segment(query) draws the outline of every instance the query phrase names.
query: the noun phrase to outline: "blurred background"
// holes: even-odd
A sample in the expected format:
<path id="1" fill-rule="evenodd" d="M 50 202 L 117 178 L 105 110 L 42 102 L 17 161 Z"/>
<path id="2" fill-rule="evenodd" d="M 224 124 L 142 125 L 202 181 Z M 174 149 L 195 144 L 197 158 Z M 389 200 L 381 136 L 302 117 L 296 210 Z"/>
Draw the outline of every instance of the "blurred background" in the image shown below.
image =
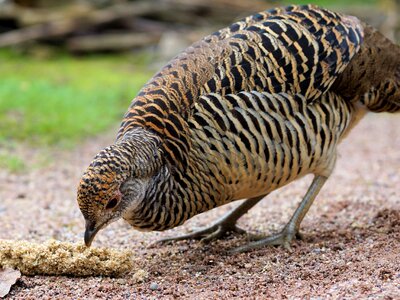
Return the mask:
<path id="1" fill-rule="evenodd" d="M 109 132 L 113 137 L 120 121 L 131 100 L 143 84 L 169 59 L 193 42 L 208 34 L 252 13 L 281 5 L 314 3 L 335 10 L 355 15 L 375 26 L 389 38 L 396 40 L 400 39 L 399 1 L 393 0 L 280 1 L 248 0 L 156 0 L 149 1 L 106 0 L 0 0 L 0 169 L 13 173 L 21 172 L 27 169 L 40 167 L 54 160 L 57 152 L 75 148 L 88 138 Z"/>

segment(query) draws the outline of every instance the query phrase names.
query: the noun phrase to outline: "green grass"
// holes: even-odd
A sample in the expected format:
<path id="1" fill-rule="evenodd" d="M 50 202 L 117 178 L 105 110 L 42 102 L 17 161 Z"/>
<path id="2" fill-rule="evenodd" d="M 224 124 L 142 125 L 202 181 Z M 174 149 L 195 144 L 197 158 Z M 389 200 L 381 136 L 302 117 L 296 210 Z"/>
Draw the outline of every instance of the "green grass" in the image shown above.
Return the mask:
<path id="1" fill-rule="evenodd" d="M 26 166 L 25 165 L 25 161 L 24 163 L 23 159 L 16 155 L 9 153 L 0 153 L 0 169 L 4 168 L 14 173 L 17 172 L 24 170 Z"/>
<path id="2" fill-rule="evenodd" d="M 115 57 L 101 56 L 80 59 L 66 56 L 43 60 L 2 51 L 0 55 L 0 143 L 6 143 L 10 141 L 22 141 L 39 145 L 51 145 L 55 144 L 72 145 L 83 138 L 103 131 L 120 121 L 132 98 L 151 75 L 141 67 L 135 66 L 131 58 L 124 56 Z"/>

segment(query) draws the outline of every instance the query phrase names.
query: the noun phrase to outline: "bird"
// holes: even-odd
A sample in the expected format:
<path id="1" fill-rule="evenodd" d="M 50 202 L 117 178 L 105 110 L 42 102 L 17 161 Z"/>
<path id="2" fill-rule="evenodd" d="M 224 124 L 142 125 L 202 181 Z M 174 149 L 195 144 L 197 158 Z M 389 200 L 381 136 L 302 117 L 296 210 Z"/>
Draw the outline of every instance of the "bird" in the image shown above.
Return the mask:
<path id="1" fill-rule="evenodd" d="M 313 5 L 293 5 L 259 12 L 247 17 L 196 42 L 175 57 L 145 84 L 131 103 L 123 119 L 115 142 L 98 153 L 83 174 L 78 186 L 77 201 L 85 220 L 84 242 L 89 247 L 98 232 L 112 222 L 122 218 L 135 229 L 143 231 L 161 231 L 177 227 L 196 215 L 237 200 L 246 199 L 210 226 L 185 235 L 164 239 L 160 242 L 189 239 L 214 240 L 232 232 L 245 233 L 237 224 L 237 220 L 271 192 L 308 174 L 315 177 L 289 221 L 280 232 L 248 243 L 231 251 L 241 252 L 272 245 L 280 245 L 288 249 L 296 237 L 300 236 L 300 225 L 314 200 L 334 169 L 338 145 L 368 112 L 400 112 L 400 47 L 385 37 L 374 28 L 355 17 L 335 12 Z"/>

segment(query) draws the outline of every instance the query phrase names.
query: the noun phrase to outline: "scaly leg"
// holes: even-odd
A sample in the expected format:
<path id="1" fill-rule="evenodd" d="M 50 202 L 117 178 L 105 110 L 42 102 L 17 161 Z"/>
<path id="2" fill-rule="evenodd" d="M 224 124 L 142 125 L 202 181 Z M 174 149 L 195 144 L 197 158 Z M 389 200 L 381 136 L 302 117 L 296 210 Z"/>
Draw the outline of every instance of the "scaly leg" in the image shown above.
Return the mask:
<path id="1" fill-rule="evenodd" d="M 161 239 L 155 243 L 162 243 L 177 240 L 196 239 L 200 239 L 203 241 L 208 241 L 219 238 L 223 236 L 228 232 L 237 232 L 242 234 L 246 232 L 242 229 L 236 226 L 237 220 L 262 199 L 266 196 L 264 195 L 262 196 L 256 197 L 248 199 L 241 204 L 237 207 L 223 216 L 216 222 L 213 225 L 192 233 L 180 236 Z"/>
<path id="2" fill-rule="evenodd" d="M 290 250 L 290 243 L 294 237 L 298 234 L 299 228 L 302 221 L 319 192 L 326 181 L 327 177 L 316 175 L 313 181 L 306 194 L 288 223 L 286 225 L 280 233 L 265 238 L 234 249 L 231 251 L 232 253 L 243 252 L 247 251 L 251 249 L 258 248 L 262 247 L 266 245 L 283 245 L 286 249 Z"/>

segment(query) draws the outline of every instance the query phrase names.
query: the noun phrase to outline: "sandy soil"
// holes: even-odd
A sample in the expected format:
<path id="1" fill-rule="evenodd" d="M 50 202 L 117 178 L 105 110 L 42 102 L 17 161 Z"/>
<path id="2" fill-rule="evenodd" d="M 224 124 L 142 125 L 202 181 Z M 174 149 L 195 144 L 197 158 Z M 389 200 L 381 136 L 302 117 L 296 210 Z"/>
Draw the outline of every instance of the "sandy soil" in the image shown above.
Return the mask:
<path id="1" fill-rule="evenodd" d="M 145 233 L 137 232 L 121 221 L 111 225 L 97 236 L 94 245 L 132 250 L 137 258 L 137 264 L 149 274 L 141 284 L 131 273 L 122 278 L 91 277 L 83 278 L 35 276 L 29 277 L 23 276 L 9 294 L 8 299 L 78 299 L 179 298 L 206 299 L 259 298 L 293 298 L 400 299 L 400 116 L 369 115 L 352 133 L 340 148 L 340 155 L 335 172 L 322 191 L 302 224 L 305 240 L 293 243 L 293 254 L 281 248 L 270 247 L 242 254 L 228 255 L 227 250 L 247 242 L 246 236 L 235 235 L 207 244 L 195 241 L 185 241 L 149 248 L 150 243 L 162 237 L 178 234 L 209 223 L 237 203 L 232 204 L 195 217 L 183 226 L 168 232 L 158 233 Z M 75 190 L 80 174 L 98 150 L 112 141 L 114 136 L 110 135 L 89 141 L 73 152 L 56 153 L 56 163 L 41 169 L 15 175 L 0 170 L 0 238 L 44 241 L 50 238 L 74 242 L 81 241 L 84 227 L 83 221 L 75 200 Z M 255 233 L 269 233 L 278 231 L 289 218 L 311 181 L 311 177 L 307 177 L 272 194 L 241 219 L 239 225 Z"/>

